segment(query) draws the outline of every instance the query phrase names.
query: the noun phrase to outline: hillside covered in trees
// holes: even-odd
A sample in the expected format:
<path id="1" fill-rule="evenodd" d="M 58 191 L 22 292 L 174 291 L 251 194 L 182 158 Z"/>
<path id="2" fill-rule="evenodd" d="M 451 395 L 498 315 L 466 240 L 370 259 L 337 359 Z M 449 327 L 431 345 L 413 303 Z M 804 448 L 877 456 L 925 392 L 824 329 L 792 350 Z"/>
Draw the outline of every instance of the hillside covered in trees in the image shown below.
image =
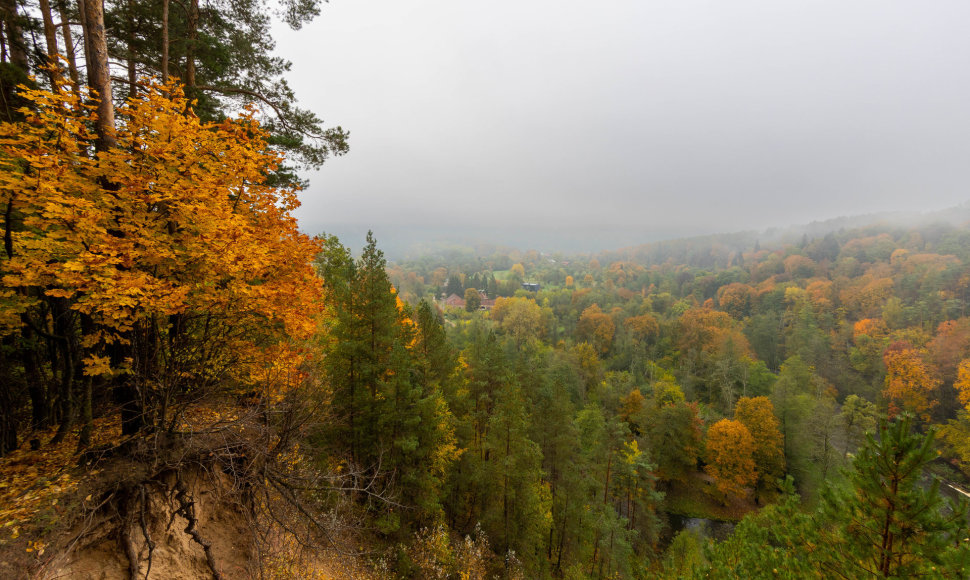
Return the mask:
<path id="1" fill-rule="evenodd" d="M 452 251 L 389 264 L 371 234 L 358 255 L 334 236 L 300 233 L 293 215 L 301 182 L 295 171 L 347 151 L 346 134 L 298 108 L 268 34 L 272 10 L 294 29 L 317 13 L 317 2 L 2 3 L 0 174 L 3 245 L 0 255 L 0 576 L 15 578 L 413 578 L 962 577 L 970 564 L 967 503 L 959 499 L 970 457 L 970 230 L 967 223 L 846 228 L 785 243 L 732 235 L 664 242 L 597 255 L 551 255 L 519 250 Z M 684 524 L 685 517 L 737 524 L 727 537 L 711 538 Z"/>
<path id="2" fill-rule="evenodd" d="M 886 443 L 880 435 L 867 443 L 866 433 L 878 433 L 879 421 L 908 416 L 907 428 L 933 439 L 932 451 L 908 477 L 939 475 L 949 482 L 965 481 L 970 324 L 967 312 L 969 230 L 940 221 L 915 227 L 876 225 L 765 245 L 748 235 L 730 235 L 665 242 L 592 256 L 568 256 L 515 251 L 455 251 L 391 265 L 388 273 L 406 301 L 439 299 L 452 341 L 475 385 L 483 350 L 492 343 L 505 344 L 502 360 L 506 380 L 517 385 L 529 410 L 530 440 L 539 447 L 544 471 L 535 485 L 550 487 L 552 523 L 546 548 L 557 563 L 575 558 L 584 574 L 636 574 L 626 558 L 604 563 L 596 552 L 605 539 L 650 563 L 666 541 L 665 514 L 736 520 L 768 503 L 798 510 L 823 538 L 840 524 L 833 497 L 874 474 L 861 472 L 864 453 Z M 617 471 L 634 447 L 653 483 L 638 484 L 645 511 L 658 516 L 647 528 L 637 528 Z M 586 464 L 577 455 L 589 412 L 605 421 L 600 450 L 587 457 L 607 460 L 607 466 Z M 448 308 L 440 298 L 480 288 L 496 301 L 489 311 Z M 595 506 L 595 488 L 609 515 L 589 519 L 586 533 L 580 518 L 569 520 L 569 501 Z M 812 559 L 796 547 L 819 538 L 785 536 L 807 532 L 777 529 L 789 544 L 786 558 Z M 566 474 L 572 471 L 600 481 L 578 500 Z M 695 545 L 694 572 L 727 565 L 718 549 L 704 559 Z M 556 552 L 556 536 L 574 526 L 576 552 Z M 496 392 L 468 390 L 473 398 L 495 404 Z M 610 519 L 627 530 L 598 528 Z M 682 550 L 689 538 L 678 536 L 674 546 Z M 734 545 L 731 559 L 748 557 Z M 771 540 L 759 535 L 747 549 Z M 829 561 L 824 576 L 842 567 Z M 587 539 L 586 556 L 579 556 L 582 537 Z M 562 445 L 572 427 L 578 438 Z M 862 571 L 850 567 L 846 577 L 857 577 Z M 817 562 L 792 577 L 819 567 Z"/>

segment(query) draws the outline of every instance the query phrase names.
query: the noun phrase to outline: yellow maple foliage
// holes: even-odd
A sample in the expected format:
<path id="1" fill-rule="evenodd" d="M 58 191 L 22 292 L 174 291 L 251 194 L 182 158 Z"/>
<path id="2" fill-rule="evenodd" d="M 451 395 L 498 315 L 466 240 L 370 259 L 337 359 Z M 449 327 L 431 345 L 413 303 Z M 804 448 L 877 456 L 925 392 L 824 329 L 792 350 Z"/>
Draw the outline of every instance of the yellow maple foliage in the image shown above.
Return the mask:
<path id="1" fill-rule="evenodd" d="M 148 390 L 181 381 L 183 390 L 197 382 L 245 385 L 269 381 L 277 391 L 303 379 L 298 369 L 307 355 L 297 344 L 317 330 L 322 289 L 310 265 L 319 244 L 299 231 L 291 213 L 299 204 L 295 188 L 272 185 L 267 178 L 283 158 L 271 149 L 253 111 L 214 124 L 196 118 L 179 85 L 150 85 L 117 109 L 116 147 L 96 152 L 90 120 L 95 110 L 83 94 L 22 89 L 21 96 L 32 104 L 21 123 L 0 123 L 0 198 L 14 218 L 0 271 L 4 292 L 0 297 L 0 335 L 19 331 L 26 318 L 44 326 L 48 313 L 36 306 L 46 301 L 59 301 L 83 318 L 74 329 L 84 374 L 97 378 L 145 372 L 145 362 L 132 355 L 109 357 L 110 344 L 159 352 L 149 375 L 140 377 Z"/>

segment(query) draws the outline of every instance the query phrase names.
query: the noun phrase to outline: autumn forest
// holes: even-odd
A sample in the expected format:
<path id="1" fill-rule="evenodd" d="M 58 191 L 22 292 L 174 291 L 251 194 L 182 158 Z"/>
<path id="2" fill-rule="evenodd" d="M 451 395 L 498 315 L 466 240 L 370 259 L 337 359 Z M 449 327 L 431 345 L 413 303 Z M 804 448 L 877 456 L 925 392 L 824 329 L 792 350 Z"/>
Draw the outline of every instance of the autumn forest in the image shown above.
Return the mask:
<path id="1" fill-rule="evenodd" d="M 306 171 L 349 151 L 348 133 L 298 106 L 269 31 L 274 18 L 296 29 L 320 12 L 315 1 L 0 1 L 0 212 L 0 578 L 768 578 L 965 577 L 970 563 L 970 216 L 966 206 L 908 225 L 877 220 L 826 223 L 771 236 L 748 232 L 669 240 L 594 254 L 549 253 L 494 244 L 444 247 L 390 262 L 372 233 L 359 248 L 324 232 L 302 232 L 294 216 Z"/>

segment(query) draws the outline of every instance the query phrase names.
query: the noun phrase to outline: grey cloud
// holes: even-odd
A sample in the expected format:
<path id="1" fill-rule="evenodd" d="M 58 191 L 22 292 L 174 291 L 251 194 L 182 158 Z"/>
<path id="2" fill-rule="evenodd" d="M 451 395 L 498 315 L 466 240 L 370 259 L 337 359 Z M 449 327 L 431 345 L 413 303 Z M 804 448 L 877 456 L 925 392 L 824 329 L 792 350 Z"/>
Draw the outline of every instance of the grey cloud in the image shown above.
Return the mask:
<path id="1" fill-rule="evenodd" d="M 843 1 L 785 2 L 621 1 L 498 1 L 487 4 L 457 1 L 333 0 L 314 23 L 301 32 L 279 34 L 279 53 L 294 61 L 292 81 L 304 104 L 351 131 L 351 153 L 312 175 L 299 216 L 310 233 L 342 224 L 450 225 L 459 227 L 548 225 L 662 228 L 666 231 L 731 230 L 795 223 L 870 211 L 936 209 L 967 201 L 970 149 L 970 35 L 965 34 L 970 8 L 967 2 Z"/>

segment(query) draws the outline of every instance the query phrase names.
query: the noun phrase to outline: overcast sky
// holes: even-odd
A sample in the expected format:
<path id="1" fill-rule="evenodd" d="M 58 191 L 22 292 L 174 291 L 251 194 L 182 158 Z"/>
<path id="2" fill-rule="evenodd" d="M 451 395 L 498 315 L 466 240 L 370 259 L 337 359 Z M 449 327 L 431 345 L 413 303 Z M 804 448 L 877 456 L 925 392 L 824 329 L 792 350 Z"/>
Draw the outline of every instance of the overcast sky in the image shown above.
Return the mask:
<path id="1" fill-rule="evenodd" d="M 294 63 L 289 79 L 302 105 L 351 132 L 351 152 L 312 174 L 299 215 L 303 229 L 313 233 L 346 225 L 480 226 L 638 228 L 690 233 L 780 226 L 874 211 L 941 209 L 970 200 L 970 1 L 901 1 L 549 0 L 330 0 L 316 20 L 297 33 L 278 28 L 278 53 Z"/>

